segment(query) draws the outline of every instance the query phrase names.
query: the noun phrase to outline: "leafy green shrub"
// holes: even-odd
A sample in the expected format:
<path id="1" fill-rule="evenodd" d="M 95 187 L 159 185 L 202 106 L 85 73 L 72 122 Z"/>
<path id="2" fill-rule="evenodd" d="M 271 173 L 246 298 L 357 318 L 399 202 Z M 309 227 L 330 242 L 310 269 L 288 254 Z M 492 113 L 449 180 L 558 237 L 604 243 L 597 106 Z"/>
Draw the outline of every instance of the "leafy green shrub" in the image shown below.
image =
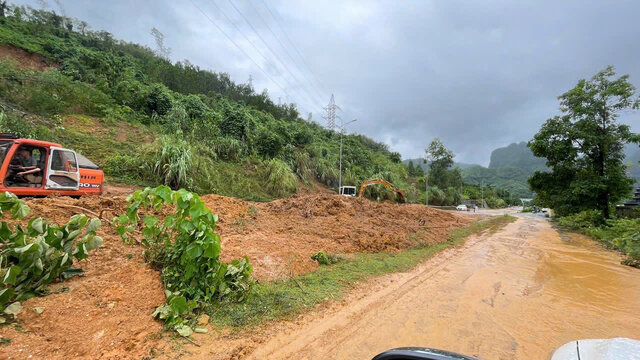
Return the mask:
<path id="1" fill-rule="evenodd" d="M 101 223 L 99 219 L 89 219 L 86 215 L 78 214 L 71 217 L 67 225 L 59 226 L 39 217 L 30 220 L 26 229 L 18 225 L 10 226 L 4 220 L 0 224 L 0 283 L 2 287 L 0 291 L 0 311 L 7 315 L 12 316 L 20 309 L 20 301 L 45 293 L 47 285 L 60 278 L 65 279 L 83 271 L 71 268 L 74 259 L 79 261 L 88 258 L 88 252 L 102 245 L 102 239 L 95 234 Z M 8 210 L 14 219 L 22 219 L 26 217 L 30 210 L 23 201 L 18 199 L 15 195 L 5 192 L 0 195 L 0 215 Z M 0 323 L 7 320 L 0 315 Z"/>
<path id="2" fill-rule="evenodd" d="M 281 160 L 274 158 L 267 162 L 262 170 L 264 178 L 266 182 L 266 187 L 269 192 L 277 196 L 287 196 L 297 191 L 298 185 L 297 177 L 292 171 L 288 164 L 287 164 Z"/>
<path id="3" fill-rule="evenodd" d="M 147 260 L 160 269 L 167 296 L 167 303 L 157 308 L 154 315 L 165 321 L 165 327 L 176 329 L 181 335 L 188 336 L 192 332 L 190 326 L 195 320 L 195 310 L 205 308 L 216 301 L 241 301 L 245 299 L 252 284 L 250 276 L 252 268 L 247 258 L 235 260 L 230 264 L 222 263 L 219 258 L 221 248 L 219 235 L 215 233 L 217 218 L 205 205 L 198 195 L 184 190 L 172 191 L 167 185 L 137 191 L 127 198 L 128 206 L 126 213 L 114 219 L 116 230 L 125 242 L 133 242 L 132 234 L 141 228 L 142 240 Z M 163 220 L 151 215 L 163 211 L 170 213 Z M 145 213 L 144 217 L 140 220 L 140 212 Z"/>
<path id="4" fill-rule="evenodd" d="M 558 225 L 569 227 L 573 229 L 586 229 L 605 225 L 605 220 L 603 216 L 601 211 L 597 210 L 586 210 L 576 214 L 562 217 L 558 221 Z"/>
<path id="5" fill-rule="evenodd" d="M 173 99 L 170 90 L 163 85 L 159 84 L 154 84 L 149 87 L 147 95 L 146 94 L 145 105 L 146 111 L 148 115 L 153 115 L 154 113 L 160 116 L 167 114 L 170 110 L 173 103 Z"/>
<path id="6" fill-rule="evenodd" d="M 339 256 L 332 254 L 327 254 L 321 251 L 311 256 L 312 260 L 316 261 L 321 265 L 329 265 L 337 263 L 343 259 Z"/>

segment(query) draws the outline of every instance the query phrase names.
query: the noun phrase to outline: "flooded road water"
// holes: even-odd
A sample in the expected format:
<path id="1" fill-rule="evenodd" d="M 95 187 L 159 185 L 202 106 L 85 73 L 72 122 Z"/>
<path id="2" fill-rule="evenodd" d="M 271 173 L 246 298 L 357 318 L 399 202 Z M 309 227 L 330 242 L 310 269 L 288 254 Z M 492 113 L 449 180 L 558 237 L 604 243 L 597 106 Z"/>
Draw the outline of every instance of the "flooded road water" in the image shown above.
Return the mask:
<path id="1" fill-rule="evenodd" d="M 523 215 L 499 232 L 470 239 L 463 248 L 448 250 L 408 273 L 387 276 L 373 289 L 362 289 L 362 296 L 355 296 L 346 304 L 274 337 L 257 347 L 251 357 L 262 359 L 371 359 L 375 354 L 394 347 L 421 346 L 440 348 L 488 359 L 547 359 L 555 348 L 574 339 L 624 337 L 640 339 L 640 270 L 620 265 L 620 257 L 615 253 L 604 250 L 594 242 L 576 234 L 560 234 L 543 219 L 529 215 Z"/>

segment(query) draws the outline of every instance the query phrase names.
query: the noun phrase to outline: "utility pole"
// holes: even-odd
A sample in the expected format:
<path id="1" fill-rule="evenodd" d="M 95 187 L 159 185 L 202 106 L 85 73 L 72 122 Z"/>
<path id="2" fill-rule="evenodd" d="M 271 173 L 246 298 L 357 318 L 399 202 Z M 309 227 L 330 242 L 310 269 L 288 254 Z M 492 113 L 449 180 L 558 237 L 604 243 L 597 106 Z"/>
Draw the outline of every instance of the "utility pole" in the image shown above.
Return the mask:
<path id="1" fill-rule="evenodd" d="M 326 117 L 327 123 L 327 129 L 332 130 L 334 130 L 336 125 L 335 121 L 338 116 L 336 116 L 336 110 L 341 110 L 340 107 L 335 104 L 334 96 L 332 93 L 330 99 L 328 106 L 323 109 L 327 112 L 325 119 Z"/>
<path id="2" fill-rule="evenodd" d="M 428 172 L 429 168 L 428 157 L 425 152 L 424 163 L 426 164 L 425 177 L 425 206 L 428 206 Z"/>
<path id="3" fill-rule="evenodd" d="M 481 205 L 483 209 L 484 207 L 484 196 L 483 192 L 484 184 L 484 180 L 481 180 L 481 191 L 482 201 Z"/>
<path id="4" fill-rule="evenodd" d="M 346 125 L 347 125 L 356 121 L 358 120 L 356 119 L 355 119 L 345 124 L 343 123 L 341 118 L 340 135 L 340 141 L 339 170 L 339 184 L 338 191 L 340 195 L 340 193 L 342 185 L 341 181 L 342 167 L 342 158 L 343 140 L 343 136 Z"/>
<path id="5" fill-rule="evenodd" d="M 248 80 L 248 85 L 252 90 L 253 88 L 252 83 L 253 79 L 251 74 L 250 73 Z"/>

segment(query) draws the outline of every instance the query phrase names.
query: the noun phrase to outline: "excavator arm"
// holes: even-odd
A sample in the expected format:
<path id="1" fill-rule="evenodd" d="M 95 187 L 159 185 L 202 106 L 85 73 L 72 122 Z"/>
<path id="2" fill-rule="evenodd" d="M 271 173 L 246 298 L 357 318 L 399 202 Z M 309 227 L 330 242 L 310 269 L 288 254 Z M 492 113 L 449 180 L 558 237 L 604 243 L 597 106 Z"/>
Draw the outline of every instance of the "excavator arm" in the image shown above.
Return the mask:
<path id="1" fill-rule="evenodd" d="M 398 188 L 389 182 L 381 178 L 377 178 L 375 179 L 371 179 L 366 181 L 362 184 L 360 188 L 358 197 L 363 197 L 364 191 L 367 187 L 372 185 L 379 184 L 383 185 L 396 193 L 400 202 L 405 202 L 405 191 Z"/>

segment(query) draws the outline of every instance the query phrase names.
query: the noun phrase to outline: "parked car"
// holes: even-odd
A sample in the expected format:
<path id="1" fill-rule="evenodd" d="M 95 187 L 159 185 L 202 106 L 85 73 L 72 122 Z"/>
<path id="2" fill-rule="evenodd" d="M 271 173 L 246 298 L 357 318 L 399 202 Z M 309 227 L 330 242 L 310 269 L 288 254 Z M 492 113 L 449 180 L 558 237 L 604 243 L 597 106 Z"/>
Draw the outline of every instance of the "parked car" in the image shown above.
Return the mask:
<path id="1" fill-rule="evenodd" d="M 461 204 L 456 207 L 456 210 L 461 211 L 467 211 L 468 209 L 466 205 L 462 204 Z"/>

